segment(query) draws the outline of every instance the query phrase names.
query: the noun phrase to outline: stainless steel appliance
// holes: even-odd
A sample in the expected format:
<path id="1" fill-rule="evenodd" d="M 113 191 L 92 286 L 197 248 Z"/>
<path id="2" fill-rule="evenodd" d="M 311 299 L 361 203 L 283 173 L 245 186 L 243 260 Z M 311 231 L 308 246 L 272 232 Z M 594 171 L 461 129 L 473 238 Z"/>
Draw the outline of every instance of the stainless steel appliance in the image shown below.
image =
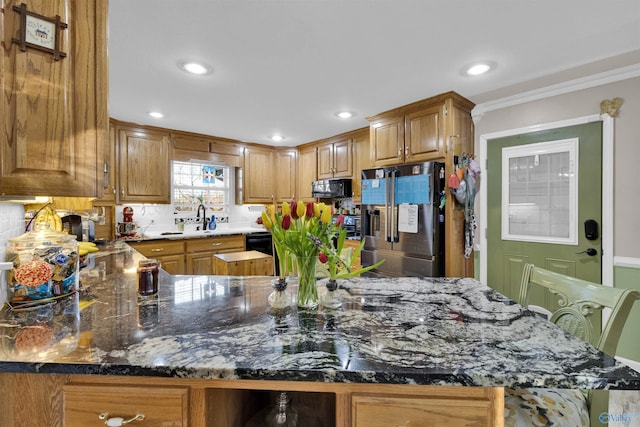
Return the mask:
<path id="1" fill-rule="evenodd" d="M 386 260 L 380 267 L 371 271 L 371 276 L 426 276 L 435 277 L 444 275 L 444 164 L 437 161 L 364 170 L 361 172 L 362 182 L 361 233 L 366 242 L 360 257 L 363 266 L 372 265 L 382 259 Z"/>
<path id="2" fill-rule="evenodd" d="M 312 197 L 319 198 L 347 198 L 352 197 L 352 183 L 351 179 L 324 179 L 326 180 L 312 181 Z"/>
<path id="3" fill-rule="evenodd" d="M 356 237 L 360 235 L 360 222 L 361 224 L 360 218 L 354 215 L 348 214 L 343 214 L 343 228 L 347 230 L 347 237 Z M 332 220 L 334 224 L 341 214 L 334 214 Z"/>

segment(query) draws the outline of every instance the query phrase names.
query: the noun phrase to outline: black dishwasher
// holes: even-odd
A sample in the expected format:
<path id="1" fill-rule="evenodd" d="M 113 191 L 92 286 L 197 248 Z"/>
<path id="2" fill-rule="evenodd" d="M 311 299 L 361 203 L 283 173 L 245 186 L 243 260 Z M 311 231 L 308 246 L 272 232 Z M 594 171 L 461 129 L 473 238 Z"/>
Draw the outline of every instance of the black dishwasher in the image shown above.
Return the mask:
<path id="1" fill-rule="evenodd" d="M 272 236 L 270 232 L 258 232 L 254 233 L 246 234 L 246 250 L 249 251 L 254 250 L 263 253 L 271 255 L 274 257 L 275 266 L 274 270 L 275 270 L 276 275 L 279 274 L 279 268 L 277 256 L 275 253 L 272 242 Z"/>

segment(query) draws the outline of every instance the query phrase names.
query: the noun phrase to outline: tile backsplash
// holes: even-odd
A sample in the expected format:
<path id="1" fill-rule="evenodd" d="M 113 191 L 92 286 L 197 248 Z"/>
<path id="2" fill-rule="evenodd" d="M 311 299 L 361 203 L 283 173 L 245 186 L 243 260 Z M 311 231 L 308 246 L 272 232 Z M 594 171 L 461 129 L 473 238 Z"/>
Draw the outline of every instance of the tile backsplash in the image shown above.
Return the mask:
<path id="1" fill-rule="evenodd" d="M 11 204 L 4 204 L 0 203 L 0 261 L 5 261 L 6 257 L 6 247 L 8 239 L 19 236 L 25 232 L 25 218 L 23 205 Z M 0 306 L 2 306 L 6 300 L 7 292 L 6 279 L 3 272 L 0 281 Z"/>

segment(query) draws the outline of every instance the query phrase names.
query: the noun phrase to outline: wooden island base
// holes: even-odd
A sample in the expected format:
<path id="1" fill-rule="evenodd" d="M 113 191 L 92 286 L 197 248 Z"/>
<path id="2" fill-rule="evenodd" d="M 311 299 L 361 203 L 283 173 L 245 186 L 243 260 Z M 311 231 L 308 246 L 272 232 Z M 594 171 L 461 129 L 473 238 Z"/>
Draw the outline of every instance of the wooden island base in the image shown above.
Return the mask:
<path id="1" fill-rule="evenodd" d="M 131 425 L 210 427 L 243 426 L 260 409 L 272 403 L 273 391 L 289 391 L 294 405 L 304 405 L 327 426 L 346 427 L 405 426 L 417 427 L 431 425 L 464 426 L 503 426 L 504 388 L 333 383 L 247 380 L 191 379 L 144 377 L 2 373 L 0 377 L 0 425 L 6 427 L 47 426 L 52 427 L 101 426 L 105 423 L 98 416 L 132 418 L 138 414 L 144 414 L 146 421 Z"/>

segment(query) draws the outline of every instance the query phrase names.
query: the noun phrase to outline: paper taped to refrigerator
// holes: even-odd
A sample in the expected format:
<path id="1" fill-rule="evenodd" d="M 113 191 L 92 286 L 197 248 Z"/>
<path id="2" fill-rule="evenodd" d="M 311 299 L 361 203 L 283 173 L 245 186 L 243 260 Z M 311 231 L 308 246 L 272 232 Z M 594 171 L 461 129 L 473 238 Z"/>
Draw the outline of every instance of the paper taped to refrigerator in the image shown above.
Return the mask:
<path id="1" fill-rule="evenodd" d="M 426 204 L 430 203 L 430 174 L 421 174 L 419 175 L 399 176 L 396 180 L 396 192 L 395 201 L 399 204 Z"/>
<path id="2" fill-rule="evenodd" d="M 361 181 L 362 202 L 363 204 L 378 205 L 384 205 L 386 202 L 386 192 L 387 192 L 385 179 L 365 179 Z"/>
<path id="3" fill-rule="evenodd" d="M 399 208 L 398 215 L 398 231 L 408 233 L 418 233 L 418 205 L 401 204 L 397 207 Z"/>

